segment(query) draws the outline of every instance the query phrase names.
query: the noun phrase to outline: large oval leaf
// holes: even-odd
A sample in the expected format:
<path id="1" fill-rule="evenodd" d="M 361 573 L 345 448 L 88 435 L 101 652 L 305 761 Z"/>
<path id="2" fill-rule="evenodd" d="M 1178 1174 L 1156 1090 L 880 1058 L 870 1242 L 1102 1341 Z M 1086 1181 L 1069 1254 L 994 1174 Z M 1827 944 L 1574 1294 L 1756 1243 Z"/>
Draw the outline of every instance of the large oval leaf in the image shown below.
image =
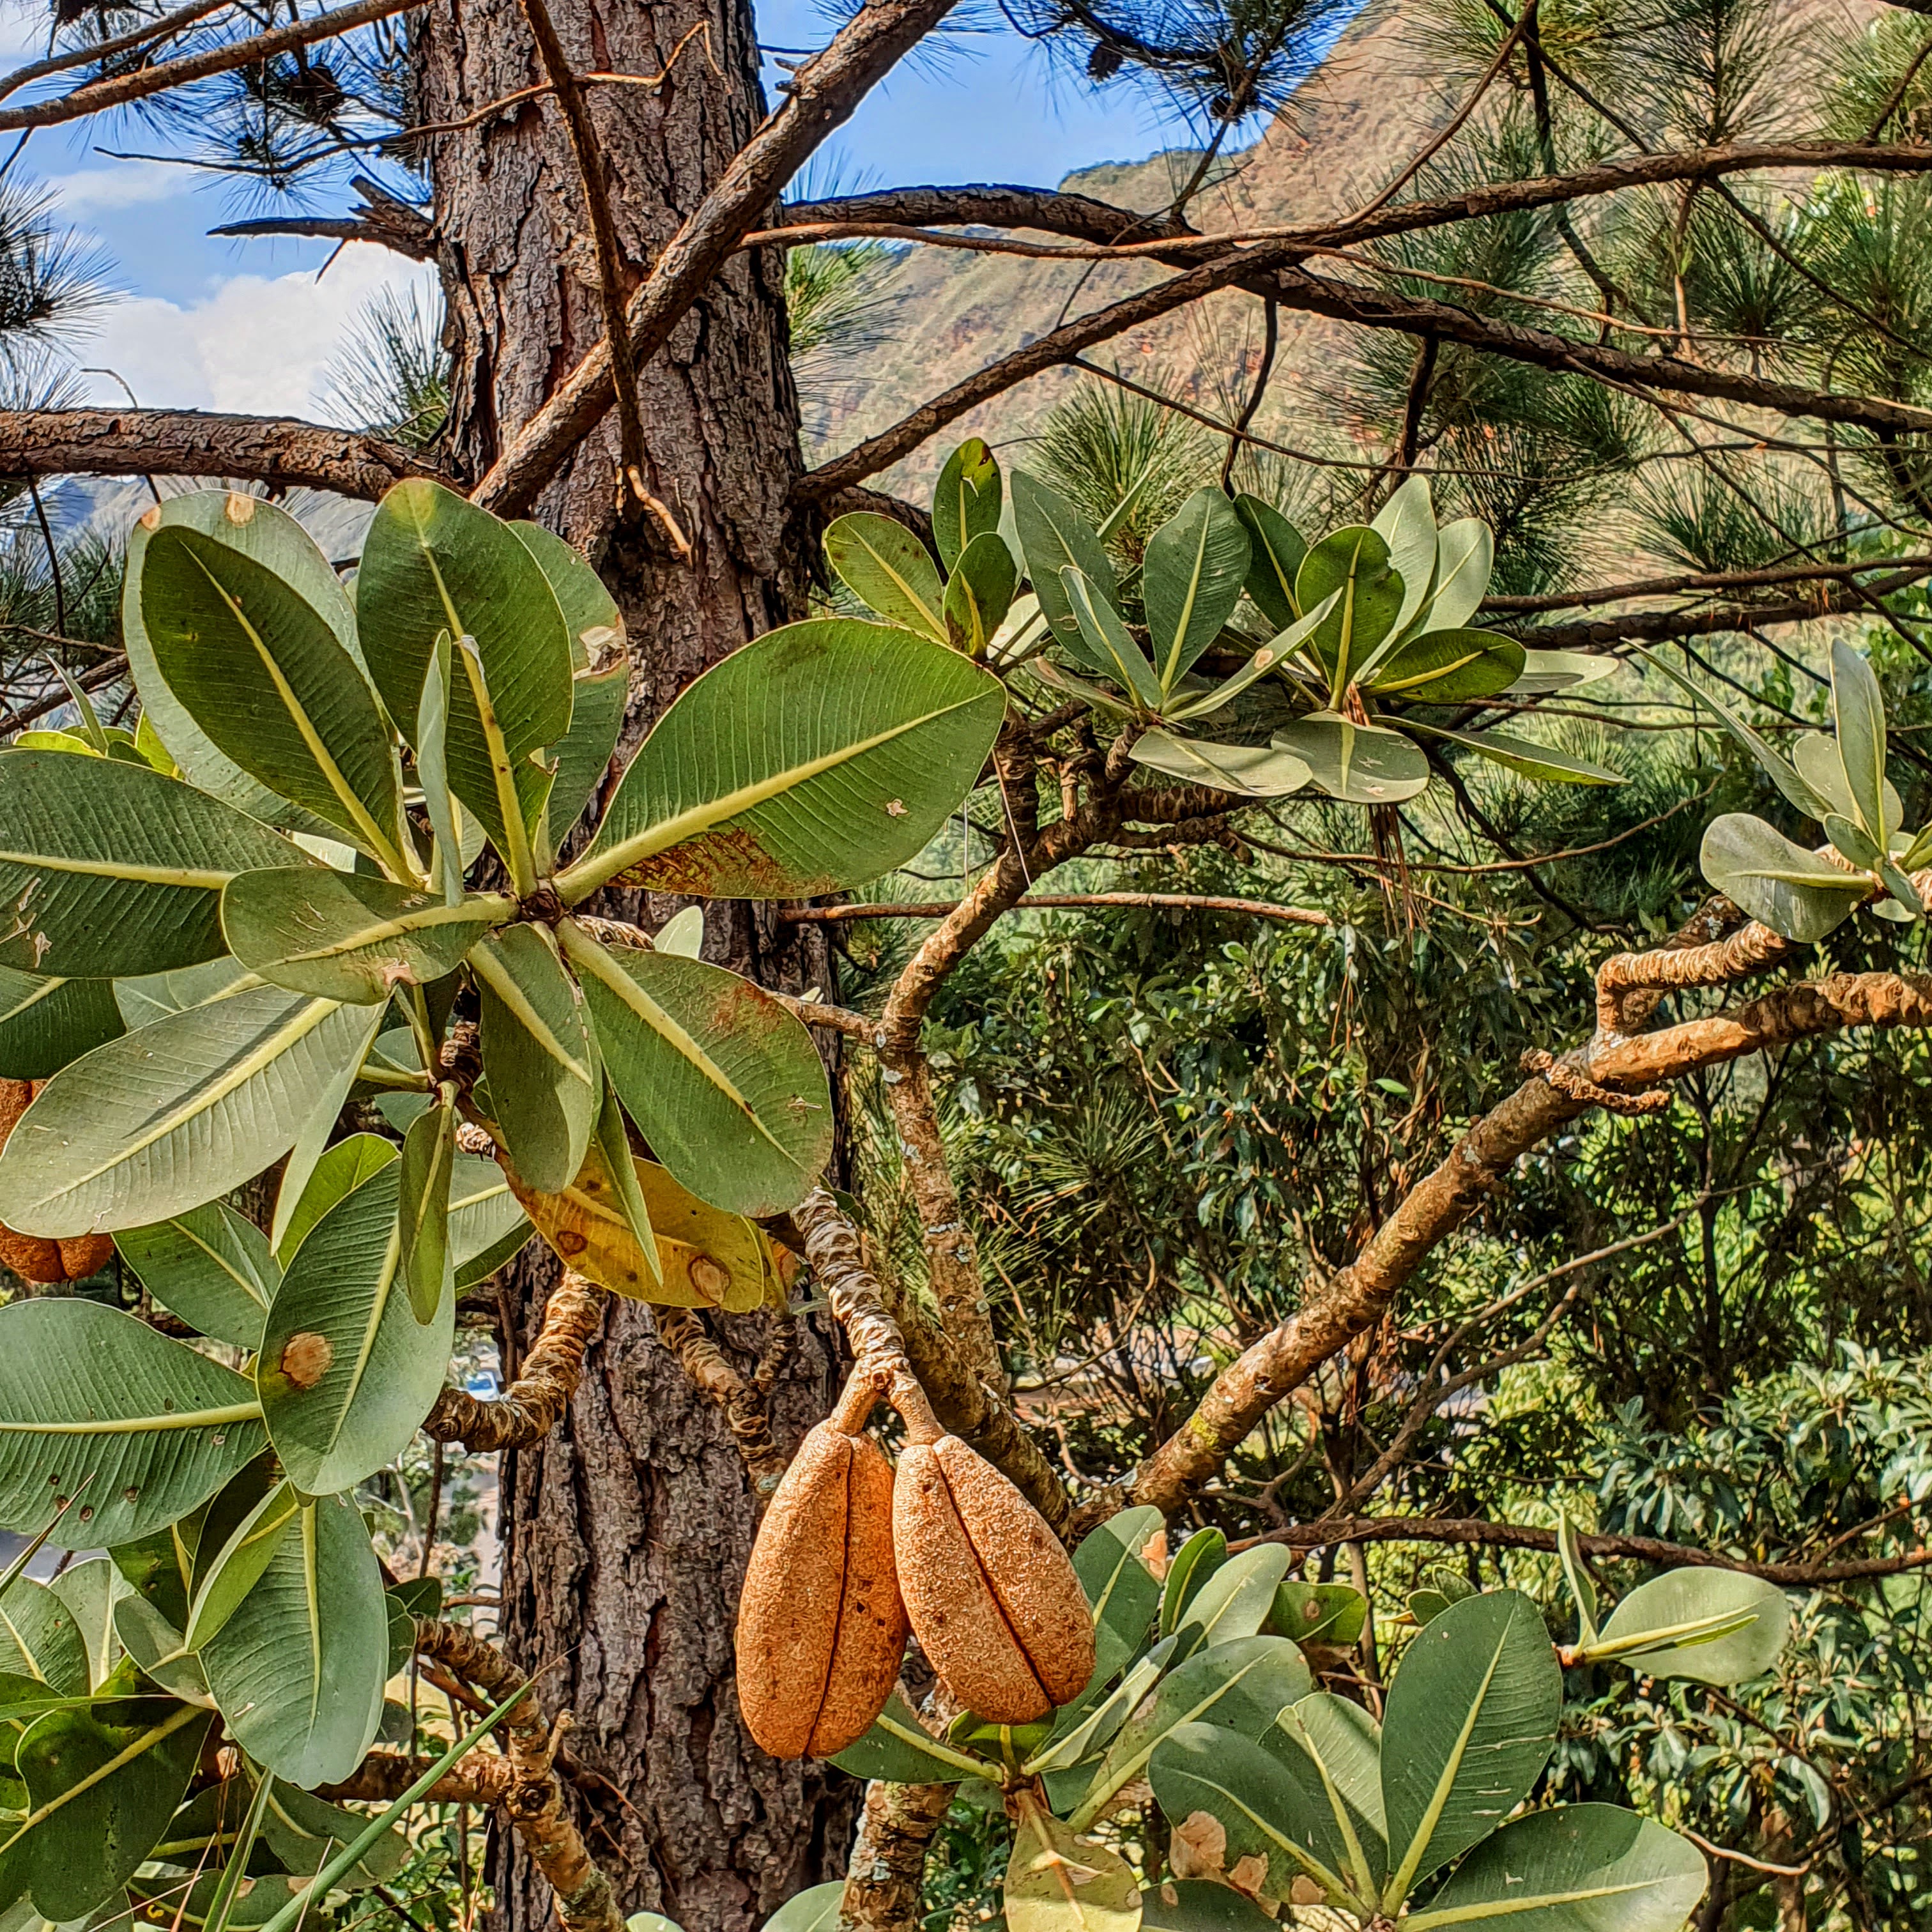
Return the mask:
<path id="1" fill-rule="evenodd" d="M 328 1211 L 297 1248 L 268 1313 L 255 1376 L 271 1439 L 290 1478 L 311 1496 L 346 1490 L 394 1459 L 406 1445 L 440 1393 L 454 1336 L 454 1295 L 445 1293 L 430 1322 L 416 1320 L 401 1274 L 398 1203 L 401 1162 L 391 1162 Z"/>
<path id="2" fill-rule="evenodd" d="M 1252 746 L 1216 742 L 1184 736 L 1156 728 L 1143 733 L 1133 742 L 1130 754 L 1136 763 L 1188 782 L 1252 796 L 1282 796 L 1303 788 L 1312 776 L 1310 764 L 1294 752 L 1270 746 Z"/>
<path id="3" fill-rule="evenodd" d="M 1328 672 L 1337 698 L 1384 639 L 1390 635 L 1405 600 L 1402 580 L 1390 564 L 1388 546 L 1380 535 L 1364 525 L 1334 531 L 1307 551 L 1297 575 L 1296 600 L 1303 610 L 1310 610 L 1337 592 L 1342 593 L 1330 615 L 1311 634 L 1310 647 Z"/>
<path id="4" fill-rule="evenodd" d="M 32 1807 L 23 1818 L 0 1821 L 0 1899 L 12 1900 L 24 1888 L 46 1922 L 76 1922 L 117 1897 L 166 1831 L 197 1762 L 210 1719 L 206 1711 L 157 1698 L 110 1708 L 128 1724 L 107 1724 L 86 1708 L 50 1712 L 36 1720 L 21 1742 L 17 1760 Z"/>
<path id="5" fill-rule="evenodd" d="M 757 1216 L 782 1212 L 803 1198 L 830 1155 L 834 1124 L 824 1067 L 802 1024 L 752 982 L 703 962 L 652 951 L 605 949 L 568 920 L 559 930 L 566 954 L 580 978 L 597 1042 L 614 1087 L 660 1162 L 698 1197 L 734 1213 Z"/>
<path id="6" fill-rule="evenodd" d="M 116 1237 L 116 1246 L 156 1301 L 206 1335 L 254 1351 L 260 1346 L 266 1312 L 280 1282 L 281 1271 L 261 1230 L 225 1203 L 216 1201 L 147 1226 L 125 1230 Z"/>
<path id="7" fill-rule="evenodd" d="M 1307 764 L 1316 787 L 1345 802 L 1370 805 L 1393 804 L 1414 796 L 1426 788 L 1430 775 L 1426 758 L 1410 739 L 1385 728 L 1359 724 L 1334 712 L 1316 712 L 1276 729 L 1270 742 L 1276 749 L 1290 753 Z"/>
<path id="8" fill-rule="evenodd" d="M 944 614 L 945 587 L 933 559 L 913 532 L 896 519 L 874 512 L 860 512 L 838 517 L 826 529 L 824 542 L 826 560 L 860 602 L 886 621 L 914 630 L 944 644 L 948 640 Z"/>
<path id="9" fill-rule="evenodd" d="M 125 1030 L 112 984 L 106 980 L 44 977 L 0 968 L 0 1078 L 45 1079 L 72 1060 Z"/>
<path id="10" fill-rule="evenodd" d="M 1489 1834 L 1532 1790 L 1552 1750 L 1562 1702 L 1562 1674 L 1539 1609 L 1522 1593 L 1504 1589 L 1468 1598 L 1434 1617 L 1406 1651 L 1387 1700 L 1382 1733 L 1382 1779 L 1391 1874 L 1384 1905 L 1392 1911 L 1418 1882 Z"/>
<path id="11" fill-rule="evenodd" d="M 1003 485 L 999 465 L 984 439 L 974 436 L 956 447 L 942 467 L 934 490 L 932 514 L 933 536 L 941 559 L 948 572 L 956 571 L 961 556 L 980 536 L 996 532 L 1000 522 Z"/>
<path id="12" fill-rule="evenodd" d="M 1593 1656 L 1612 1657 L 1643 1676 L 1685 1678 L 1723 1686 L 1742 1682 L 1771 1669 L 1784 1646 L 1791 1622 L 1788 1600 L 1778 1586 L 1742 1572 L 1688 1567 L 1666 1573 L 1636 1588 L 1621 1600 L 1589 1649 Z"/>
<path id="13" fill-rule="evenodd" d="M 596 1054 L 586 1022 L 584 995 L 564 968 L 549 930 L 526 923 L 511 926 L 478 947 L 472 962 L 482 1000 L 482 1053 L 498 1124 L 518 1173 L 533 1189 L 554 1193 L 567 1186 L 584 1163 L 602 1092 Z"/>
<path id="14" fill-rule="evenodd" d="M 1454 704 L 1496 694 L 1509 688 L 1521 674 L 1526 657 L 1522 645 L 1500 633 L 1482 629 L 1460 628 L 1424 632 L 1398 647 L 1376 668 L 1368 686 L 1380 696 L 1435 704 Z"/>
<path id="15" fill-rule="evenodd" d="M 1081 514 L 1064 498 L 1023 470 L 1013 473 L 1012 496 L 1016 530 L 1039 609 L 1057 641 L 1091 669 L 1106 672 L 1105 662 L 1093 662 L 1082 637 L 1061 576 L 1069 566 L 1080 571 L 1110 604 L 1118 599 L 1118 580 L 1114 566 L 1100 538 Z"/>
<path id="16" fill-rule="evenodd" d="M 511 1259 L 530 1241 L 534 1231 L 501 1168 L 494 1161 L 458 1151 L 454 1161 L 451 1181 L 448 1222 L 449 1240 L 455 1271 L 454 1286 L 459 1292 L 487 1278 Z"/>
<path id="17" fill-rule="evenodd" d="M 1405 597 L 1390 634 L 1398 639 L 1414 622 L 1432 592 L 1438 560 L 1438 536 L 1427 476 L 1412 474 L 1398 486 L 1370 524 L 1388 544 L 1390 562 L 1403 581 Z"/>
<path id="18" fill-rule="evenodd" d="M 8 913 L 0 928 L 0 963 L 31 974 L 103 978 L 154 974 L 215 958 L 225 950 L 218 909 L 221 889 L 238 872 L 310 864 L 301 850 L 257 820 L 148 766 L 38 750 L 0 752 L 0 901 Z"/>
<path id="19" fill-rule="evenodd" d="M 659 721 L 629 766 L 588 855 L 561 875 L 558 889 L 572 904 L 608 881 L 707 897 L 807 898 L 860 884 L 914 856 L 971 789 L 998 729 L 1006 700 L 999 681 L 952 650 L 896 628 L 836 619 L 785 626 L 736 652 L 687 688 Z"/>
<path id="20" fill-rule="evenodd" d="M 1450 742 L 1524 777 L 1542 782 L 1595 785 L 1622 783 L 1622 773 L 1516 734 L 1491 729 L 1478 734 L 1460 732 L 1407 720 L 1409 729 Z"/>
<path id="21" fill-rule="evenodd" d="M 211 1689 L 230 1733 L 250 1756 L 279 1776 L 305 1788 L 348 1778 L 369 1748 L 380 1719 L 387 1656 L 387 1613 L 379 1566 L 360 1514 L 348 1497 L 331 1494 L 306 1503 L 280 1538 L 267 1568 L 201 1653 Z"/>
<path id="22" fill-rule="evenodd" d="M 28 1576 L 16 1577 L 0 1596 L 0 1672 L 30 1679 L 55 1696 L 86 1696 L 91 1687 L 87 1643 L 73 1610 L 52 1589 Z"/>
<path id="23" fill-rule="evenodd" d="M 0 1219 L 12 1227 L 55 1237 L 134 1227 L 173 1216 L 240 1185 L 291 1149 L 317 1100 L 359 1061 L 374 1022 L 369 1011 L 254 984 L 171 1016 L 96 1049 L 61 1072 L 43 1090 L 0 1152 Z"/>
<path id="24" fill-rule="evenodd" d="M 1205 488 L 1194 493 L 1148 541 L 1143 562 L 1142 594 L 1155 664 L 1162 686 L 1170 689 L 1219 634 L 1241 595 L 1251 556 L 1248 532 L 1228 497 L 1219 488 Z"/>
<path id="25" fill-rule="evenodd" d="M 527 823 L 548 790 L 548 780 L 529 754 L 564 737 L 572 722 L 572 656 L 569 633 L 560 602 L 536 556 L 513 529 L 446 489 L 424 479 L 410 479 L 391 489 L 377 508 L 363 550 L 355 590 L 358 627 L 375 681 L 391 715 L 406 736 L 415 733 L 422 692 L 439 633 L 475 640 L 476 657 L 459 652 L 447 724 L 446 757 L 449 788 L 503 848 L 510 819 Z"/>
<path id="26" fill-rule="evenodd" d="M 286 512 L 261 498 L 237 492 L 198 491 L 169 498 L 146 511 L 129 533 L 122 608 L 122 638 L 142 703 L 143 727 L 157 736 L 187 778 L 200 788 L 257 818 L 315 831 L 321 826 L 234 764 L 209 740 L 161 677 L 140 616 L 146 549 L 153 536 L 163 530 L 184 528 L 200 531 L 266 566 L 316 610 L 347 652 L 360 662 L 352 607 L 335 571 L 307 531 Z"/>
<path id="27" fill-rule="evenodd" d="M 1004 1918 L 1010 1932 L 1138 1932 L 1142 1916 L 1140 1891 L 1134 1871 L 1118 1850 L 1079 1839 L 1072 1831 L 1036 1802 L 1025 1807 L 1009 1856 L 1003 1894 Z"/>
<path id="28" fill-rule="evenodd" d="M 274 984 L 329 999 L 359 1004 L 382 1004 L 398 986 L 428 984 L 453 970 L 478 938 L 514 913 L 514 902 L 498 894 L 474 894 L 451 906 L 438 894 L 368 876 L 313 868 L 247 872 L 230 880 L 222 895 L 221 920 L 230 950 L 244 964 Z"/>
<path id="29" fill-rule="evenodd" d="M 1804 943 L 1816 942 L 1842 923 L 1875 890 L 1870 879 L 1849 873 L 1788 838 L 1768 824 L 1748 814 L 1722 814 L 1707 827 L 1700 850 L 1700 865 L 1707 880 L 1750 915 L 1786 938 Z"/>
<path id="30" fill-rule="evenodd" d="M 62 1547 L 111 1546 L 134 1542 L 195 1509 L 261 1450 L 265 1440 L 258 1399 L 247 1379 L 122 1312 L 82 1300 L 21 1301 L 0 1311 L 0 1526 L 29 1533 L 44 1526 L 50 1504 L 72 1494 L 80 1499 L 56 1526 L 51 1540 Z"/>
<path id="31" fill-rule="evenodd" d="M 1403 1922 L 1412 1932 L 1478 1922 L 1518 1932 L 1676 1932 L 1696 1906 L 1708 1881 L 1704 1855 L 1677 1833 L 1621 1807 L 1590 1802 L 1534 1812 L 1506 1826 L 1466 1862 L 1426 1908 Z"/>
<path id="32" fill-rule="evenodd" d="M 1306 542 L 1284 516 L 1261 499 L 1244 494 L 1235 498 L 1235 508 L 1251 539 L 1251 560 L 1245 586 L 1250 596 L 1277 632 L 1287 628 L 1299 620 L 1302 609 L 1295 600 L 1295 586 L 1300 566 L 1308 550 Z"/>
<path id="33" fill-rule="evenodd" d="M 161 676 L 208 739 L 232 762 L 276 793 L 334 827 L 358 848 L 399 869 L 400 784 L 391 739 L 370 687 L 331 628 L 306 598 L 262 563 L 208 535 L 182 526 L 156 531 L 146 547 L 142 583 L 142 620 Z"/>

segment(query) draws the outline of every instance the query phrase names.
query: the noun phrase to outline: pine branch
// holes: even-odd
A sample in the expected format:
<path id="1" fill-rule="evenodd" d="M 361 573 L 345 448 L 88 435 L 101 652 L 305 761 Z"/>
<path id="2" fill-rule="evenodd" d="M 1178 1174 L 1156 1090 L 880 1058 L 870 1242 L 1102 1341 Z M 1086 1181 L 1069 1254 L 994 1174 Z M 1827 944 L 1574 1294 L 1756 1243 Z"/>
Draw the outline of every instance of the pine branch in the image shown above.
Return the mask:
<path id="1" fill-rule="evenodd" d="M 1773 602 L 1741 602 L 1710 605 L 1689 612 L 1640 612 L 1510 632 L 1526 647 L 1589 650 L 1622 642 L 1658 642 L 1739 632 L 1758 626 L 1802 622 L 1870 608 L 1871 602 L 1924 580 L 1927 571 L 1922 567 L 1899 571 L 1877 582 L 1862 585 L 1848 577 L 1837 583 L 1825 583 L 1808 593 Z"/>
<path id="2" fill-rule="evenodd" d="M 722 176 L 666 245 L 626 307 L 630 345 L 639 367 L 656 354 L 725 261 L 809 155 L 849 116 L 871 87 L 945 16 L 957 0 L 874 0 L 859 10 L 822 51 L 784 83 L 788 98 L 740 149 Z M 478 502 L 503 516 L 522 514 L 609 407 L 615 395 L 609 345 L 601 340 L 586 354 L 540 410 L 516 433 L 474 494 Z"/>
<path id="3" fill-rule="evenodd" d="M 1648 597 L 1750 588 L 1815 580 L 1846 580 L 1877 571 L 1911 568 L 1916 574 L 1932 571 L 1932 556 L 1875 559 L 1860 562 L 1818 562 L 1726 572 L 1694 572 L 1576 590 L 1520 596 L 1503 596 L 1484 598 L 1479 612 L 1492 616 L 1582 608 Z"/>
<path id="4" fill-rule="evenodd" d="M 374 501 L 404 477 L 429 476 L 448 482 L 447 475 L 416 454 L 375 437 L 289 418 L 170 410 L 82 409 L 0 412 L 0 474 L 44 476 L 74 474 L 173 476 L 258 481 L 281 487 L 310 487 Z"/>
<path id="5" fill-rule="evenodd" d="M 434 225 L 415 208 L 388 193 L 368 176 L 358 176 L 352 182 L 363 202 L 361 214 L 347 218 L 271 217 L 223 224 L 209 230 L 210 236 L 223 237 L 296 236 L 374 243 L 418 262 L 433 260 L 436 250 Z"/>
<path id="6" fill-rule="evenodd" d="M 229 5 L 231 0 L 188 0 L 190 3 L 117 36 L 77 46 L 25 64 L 0 78 L 0 98 L 16 92 L 21 87 L 58 73 L 111 59 L 185 28 Z"/>
<path id="7" fill-rule="evenodd" d="M 1104 892 L 1081 894 L 1025 894 L 1011 909 L 1112 907 L 1138 909 L 1225 911 L 1259 917 L 1283 923 L 1326 928 L 1334 923 L 1327 914 L 1319 911 L 1238 897 L 1155 892 Z M 834 906 L 794 908 L 778 914 L 781 924 L 834 923 L 873 919 L 946 918 L 959 908 L 955 902 L 859 903 Z"/>
<path id="8" fill-rule="evenodd" d="M 179 58 L 88 83 L 64 95 L 14 108 L 0 108 L 0 132 L 62 124 L 117 107 L 211 76 L 264 62 L 279 55 L 402 13 L 415 0 L 352 0 L 352 4 Z"/>

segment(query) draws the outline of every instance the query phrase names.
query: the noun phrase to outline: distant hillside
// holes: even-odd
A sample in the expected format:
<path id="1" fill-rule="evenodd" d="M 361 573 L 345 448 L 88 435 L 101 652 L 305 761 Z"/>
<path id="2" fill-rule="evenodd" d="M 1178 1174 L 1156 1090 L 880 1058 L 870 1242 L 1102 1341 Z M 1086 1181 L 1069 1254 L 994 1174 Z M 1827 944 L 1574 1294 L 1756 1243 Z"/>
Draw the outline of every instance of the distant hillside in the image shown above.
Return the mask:
<path id="1" fill-rule="evenodd" d="M 1316 220 L 1358 206 L 1439 124 L 1448 110 L 1437 86 L 1415 74 L 1413 56 L 1400 45 L 1402 15 L 1385 0 L 1366 9 L 1258 143 L 1229 158 L 1221 178 L 1193 203 L 1196 224 L 1212 230 Z M 1056 326 L 1071 298 L 1072 314 L 1106 305 L 1167 273 L 1160 268 L 1058 262 L 916 247 L 908 249 L 884 286 L 894 301 L 887 340 L 827 398 L 821 454 L 830 455 L 885 428 L 920 401 Z M 1261 305 L 1256 298 L 1231 292 L 1091 352 L 1217 414 L 1224 386 L 1242 383 L 1258 358 Z M 1080 376 L 1066 370 L 1048 373 L 956 424 L 884 478 L 884 488 L 921 495 L 948 451 L 964 434 L 981 434 L 997 445 L 1016 443 Z M 1060 186 L 1144 212 L 1167 206 L 1199 158 L 1195 151 L 1174 151 L 1135 164 L 1106 164 L 1070 175 Z M 1333 348 L 1336 326 L 1319 318 L 1285 312 L 1266 422 L 1292 416 L 1298 382 Z"/>

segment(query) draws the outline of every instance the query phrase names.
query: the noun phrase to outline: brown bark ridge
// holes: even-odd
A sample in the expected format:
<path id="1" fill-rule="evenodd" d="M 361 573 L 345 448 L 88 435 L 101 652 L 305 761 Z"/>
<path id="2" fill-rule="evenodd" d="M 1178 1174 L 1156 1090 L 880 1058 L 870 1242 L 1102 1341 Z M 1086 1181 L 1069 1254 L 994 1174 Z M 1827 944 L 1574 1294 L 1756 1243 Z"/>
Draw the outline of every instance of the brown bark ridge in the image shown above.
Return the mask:
<path id="1" fill-rule="evenodd" d="M 130 409 L 0 411 L 0 474 L 11 476 L 80 474 L 172 476 L 215 479 L 248 479 L 282 487 L 310 487 L 372 501 L 407 476 L 442 476 L 434 464 L 379 438 L 300 421 L 202 412 Z"/>
<path id="2" fill-rule="evenodd" d="M 501 1489 L 504 1648 L 575 1720 L 570 1748 L 611 1795 L 562 1794 L 626 1911 L 658 1910 L 694 1932 L 751 1932 L 792 1893 L 842 1871 L 857 1795 L 841 1774 L 814 1764 L 778 1765 L 755 1748 L 736 1712 L 730 1633 L 758 1508 L 724 1414 L 660 1343 L 647 1306 L 612 1299 L 554 1431 L 506 1455 Z M 623 755 L 677 692 L 740 644 L 802 613 L 812 521 L 790 504 L 800 464 L 778 254 L 770 252 L 724 263 L 638 375 L 646 442 L 644 481 L 690 538 L 687 556 L 638 505 L 618 518 L 616 423 L 607 418 L 569 453 L 536 501 L 534 514 L 592 556 L 628 620 L 632 677 Z M 425 144 L 457 370 L 450 430 L 454 461 L 468 477 L 482 476 L 601 340 L 603 313 L 582 178 L 556 112 L 538 95 Z M 627 293 L 634 290 L 764 118 L 752 13 L 742 0 L 616 5 L 612 0 L 548 0 L 556 36 L 575 70 L 656 75 L 700 20 L 706 27 L 656 88 L 603 87 L 586 99 Z M 450 0 L 422 12 L 414 44 L 418 118 L 454 123 L 546 77 L 518 0 Z M 784 990 L 832 994 L 823 935 L 780 927 L 771 909 L 707 907 L 706 956 Z M 773 1438 L 788 1450 L 826 1408 L 832 1366 L 821 1337 L 806 1328 L 770 1390 Z M 490 1874 L 506 1932 L 536 1932 L 550 1924 L 550 1888 L 503 1834 Z M 507 1274 L 521 1345 L 534 1342 L 555 1263 L 533 1255 Z M 769 1323 L 756 1312 L 715 1322 L 716 1344 L 741 1376 L 754 1376 Z M 656 928 L 682 902 L 612 893 L 589 909 Z"/>

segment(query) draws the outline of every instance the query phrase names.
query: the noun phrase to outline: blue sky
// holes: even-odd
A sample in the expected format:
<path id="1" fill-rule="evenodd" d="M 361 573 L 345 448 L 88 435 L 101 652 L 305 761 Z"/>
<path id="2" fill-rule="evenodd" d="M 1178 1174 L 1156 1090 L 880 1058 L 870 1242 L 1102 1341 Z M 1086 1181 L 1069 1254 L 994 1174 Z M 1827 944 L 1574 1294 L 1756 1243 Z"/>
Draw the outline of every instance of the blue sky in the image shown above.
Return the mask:
<path id="1" fill-rule="evenodd" d="M 86 124 L 37 132 L 15 171 L 45 182 L 68 220 L 98 243 L 124 298 L 109 311 L 82 361 L 112 366 L 146 404 L 313 414 L 326 363 L 362 304 L 378 289 L 410 280 L 410 266 L 377 248 L 350 248 L 316 281 L 328 245 L 285 239 L 244 242 L 210 238 L 206 230 L 238 212 L 218 182 L 192 168 L 110 158 L 100 146 L 152 147 L 147 132 Z M 1054 184 L 1071 170 L 1101 161 L 1135 159 L 1188 139 L 1184 127 L 1154 111 L 1143 92 L 1118 85 L 1099 90 L 1054 71 L 1041 52 L 1006 30 L 950 36 L 946 57 L 904 65 L 875 90 L 814 164 L 813 179 L 844 188 L 982 180 Z M 814 48 L 829 36 L 830 22 L 817 0 L 769 0 L 758 9 L 761 41 L 777 48 Z M 0 14 L 7 65 L 43 50 L 44 10 L 21 11 L 16 0 Z M 88 377 L 90 392 L 102 401 L 121 396 L 113 380 Z"/>

